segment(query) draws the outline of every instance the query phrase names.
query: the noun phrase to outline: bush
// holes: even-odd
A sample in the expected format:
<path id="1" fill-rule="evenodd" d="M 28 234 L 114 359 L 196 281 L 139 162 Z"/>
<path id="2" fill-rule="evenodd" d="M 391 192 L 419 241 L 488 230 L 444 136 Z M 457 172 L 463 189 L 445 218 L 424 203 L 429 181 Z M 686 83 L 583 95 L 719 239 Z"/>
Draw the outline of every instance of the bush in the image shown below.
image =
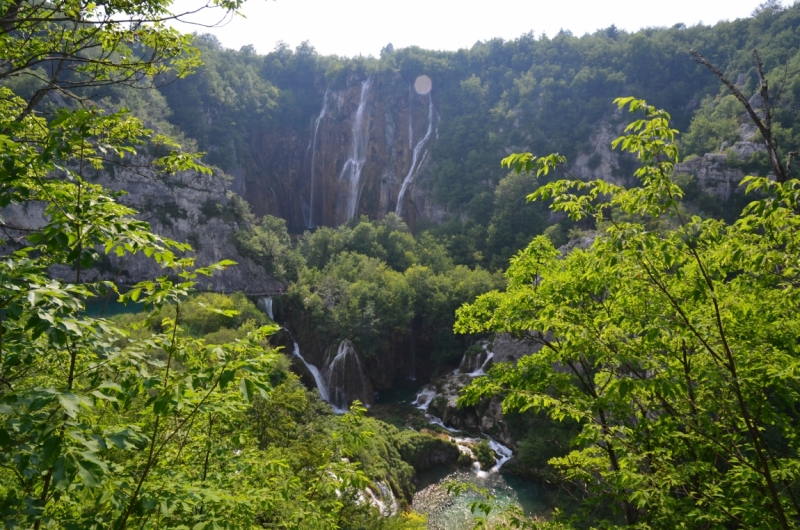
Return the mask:
<path id="1" fill-rule="evenodd" d="M 495 465 L 495 458 L 494 453 L 487 440 L 482 440 L 481 442 L 472 448 L 482 470 L 489 470 Z"/>

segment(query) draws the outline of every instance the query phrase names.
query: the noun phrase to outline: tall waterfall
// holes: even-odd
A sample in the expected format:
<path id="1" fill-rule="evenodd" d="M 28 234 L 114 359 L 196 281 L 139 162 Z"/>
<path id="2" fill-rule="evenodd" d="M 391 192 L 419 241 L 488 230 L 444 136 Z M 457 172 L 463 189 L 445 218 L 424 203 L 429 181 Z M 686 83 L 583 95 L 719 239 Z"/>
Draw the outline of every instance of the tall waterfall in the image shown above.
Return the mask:
<path id="1" fill-rule="evenodd" d="M 428 94 L 428 125 L 426 133 L 413 148 L 411 164 L 408 172 L 402 183 L 397 200 L 395 213 L 398 215 L 402 214 L 405 196 L 408 189 L 419 170 L 428 153 L 427 148 L 434 129 L 435 112 L 430 91 Z M 411 138 L 411 128 L 409 137 Z M 425 149 L 424 153 L 421 152 Z"/>
<path id="2" fill-rule="evenodd" d="M 311 151 L 310 168 L 310 195 L 309 204 L 310 214 L 306 224 L 310 228 L 314 226 L 314 206 L 315 186 L 316 152 L 319 127 L 322 120 L 328 113 L 328 107 L 330 88 L 328 88 L 325 93 L 323 99 L 323 105 L 319 115 L 314 122 L 313 133 L 307 151 Z"/>
<path id="3" fill-rule="evenodd" d="M 372 77 L 368 77 L 362 84 L 359 103 L 352 124 L 352 146 L 350 156 L 343 167 L 338 180 L 346 179 L 348 183 L 347 210 L 347 219 L 351 219 L 356 213 L 361 186 L 360 179 L 362 169 L 366 161 L 369 127 L 368 120 L 365 119 L 365 109 L 372 82 Z"/>
<path id="4" fill-rule="evenodd" d="M 272 297 L 267 296 L 258 298 L 256 304 L 259 309 L 264 313 L 268 315 L 270 319 L 274 321 L 273 308 L 273 301 Z"/>

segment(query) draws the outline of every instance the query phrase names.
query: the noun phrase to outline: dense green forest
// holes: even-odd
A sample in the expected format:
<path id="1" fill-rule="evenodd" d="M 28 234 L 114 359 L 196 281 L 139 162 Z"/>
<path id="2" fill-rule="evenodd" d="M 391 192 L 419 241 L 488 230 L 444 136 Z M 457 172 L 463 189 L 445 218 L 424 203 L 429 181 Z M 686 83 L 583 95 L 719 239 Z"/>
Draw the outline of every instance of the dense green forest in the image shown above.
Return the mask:
<path id="1" fill-rule="evenodd" d="M 750 18 L 705 26 L 646 29 L 632 34 L 613 27 L 580 37 L 526 35 L 512 41 L 487 41 L 454 53 L 387 46 L 378 58 L 320 57 L 308 43 L 261 56 L 249 48 L 227 51 L 212 36 L 183 35 L 167 27 L 169 2 L 0 1 L 0 522 L 5 528 L 126 528 L 418 529 L 440 524 L 439 512 L 460 505 L 470 527 L 539 528 L 795 528 L 799 526 L 800 6 L 766 2 Z M 207 292 L 205 279 L 245 266 L 220 256 L 201 265 L 196 257 L 208 241 L 197 236 L 185 243 L 159 233 L 95 176 L 124 179 L 123 168 L 151 180 L 174 183 L 165 190 L 195 198 L 195 189 L 171 181 L 176 175 L 220 175 L 221 189 L 234 188 L 243 167 L 254 163 L 254 132 L 269 131 L 279 136 L 306 136 L 325 92 L 362 83 L 367 76 L 391 76 L 402 89 L 422 72 L 433 79 L 440 126 L 425 170 L 431 198 L 448 212 L 441 224 L 422 218 L 411 227 L 392 211 L 295 234 L 286 219 L 254 213 L 256 206 L 229 189 L 199 205 L 200 225 L 217 218 L 230 248 L 281 285 L 277 293 Z M 417 385 L 414 404 L 348 401 L 349 410 L 333 410 L 320 383 L 352 354 L 381 397 L 405 383 Z M 749 175 L 725 202 L 683 171 L 687 163 L 713 152 Z M 504 434 L 514 448 L 511 469 L 527 482 L 539 484 L 537 512 L 503 498 L 479 479 L 496 480 L 512 452 L 486 433 Z M 609 135 L 618 156 L 605 178 L 575 178 L 581 156 L 591 171 L 602 166 L 595 143 Z M 480 421 L 469 433 L 455 430 L 430 413 L 451 405 L 456 414 L 479 413 Z M 519 341 L 528 350 L 514 361 L 488 366 L 501 339 Z M 156 263 L 154 275 L 133 285 L 102 273 Z M 434 509 L 416 503 L 417 488 L 439 495 Z M 188 221 L 178 205 L 151 218 Z M 239 0 L 218 0 L 205 7 L 233 11 Z M 302 353 L 319 357 L 316 375 Z M 453 370 L 466 360 L 481 359 L 476 367 Z"/>

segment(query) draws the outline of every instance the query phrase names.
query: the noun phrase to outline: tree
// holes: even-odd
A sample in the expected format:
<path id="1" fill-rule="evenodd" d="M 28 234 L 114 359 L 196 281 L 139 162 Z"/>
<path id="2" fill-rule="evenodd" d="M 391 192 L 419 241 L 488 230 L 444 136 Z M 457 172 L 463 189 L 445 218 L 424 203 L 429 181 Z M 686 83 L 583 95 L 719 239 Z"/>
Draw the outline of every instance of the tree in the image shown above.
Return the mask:
<path id="1" fill-rule="evenodd" d="M 792 528 L 800 524 L 798 443 L 796 435 L 799 359 L 798 276 L 800 181 L 745 177 L 748 191 L 758 190 L 764 197 L 750 203 L 734 224 L 685 215 L 680 203 L 683 191 L 671 180 L 678 153 L 667 113 L 634 98 L 620 98 L 616 104 L 641 114 L 612 145 L 639 156 L 639 187 L 628 189 L 602 181 L 562 180 L 544 185 L 528 197 L 533 200 L 553 199 L 553 209 L 567 213 L 574 220 L 593 217 L 601 231 L 590 250 L 577 249 L 562 257 L 544 236 L 536 238 L 510 261 L 507 290 L 488 293 L 458 310 L 458 332 L 504 331 L 527 336 L 543 345 L 541 352 L 522 358 L 516 366 L 500 365 L 471 385 L 459 402 L 470 405 L 485 396 L 502 395 L 504 410 L 542 410 L 555 420 L 573 419 L 581 426 L 572 452 L 549 462 L 584 493 L 585 507 L 607 505 L 617 508 L 604 524 L 624 524 L 643 528 L 712 527 Z M 565 170 L 566 158 L 556 154 L 542 158 L 527 153 L 511 155 L 503 164 L 542 175 L 556 169 Z"/>
<path id="2" fill-rule="evenodd" d="M 236 432 L 246 406 L 255 393 L 268 394 L 270 372 L 277 355 L 263 343 L 274 327 L 260 327 L 238 342 L 211 346 L 183 335 L 180 308 L 200 274 L 209 275 L 234 263 L 225 261 L 199 269 L 180 254 L 191 247 L 153 234 L 148 225 L 135 219 L 135 211 L 116 202 L 115 196 L 83 179 L 86 167 L 100 170 L 134 157 L 141 172 L 209 171 L 166 137 L 154 133 L 125 111 L 108 112 L 86 97 L 87 88 L 124 85 L 141 88 L 160 83 L 168 73 L 184 76 L 200 63 L 189 37 L 167 28 L 169 1 L 25 2 L 19 0 L 0 2 L 0 80 L 7 85 L 0 88 L 0 206 L 22 208 L 44 203 L 43 225 L 37 228 L 11 226 L 1 220 L 5 250 L 0 266 L 0 511 L 5 527 L 114 528 L 160 524 L 247 525 L 265 505 L 232 489 L 233 476 L 210 473 L 218 465 L 252 469 L 252 452 L 236 453 L 244 439 L 219 435 Z M 107 319 L 87 317 L 85 301 L 118 289 L 112 282 L 86 282 L 82 272 L 112 253 L 121 258 L 140 252 L 158 261 L 166 275 L 137 285 L 121 299 L 156 310 L 170 304 L 175 314 L 161 323 L 164 332 L 137 341 Z M 34 89 L 25 100 L 12 90 L 12 78 L 32 78 Z M 214 1 L 210 4 L 234 10 L 240 2 Z M 45 106 L 48 94 L 62 105 Z M 61 278 L 50 273 L 61 269 Z"/>

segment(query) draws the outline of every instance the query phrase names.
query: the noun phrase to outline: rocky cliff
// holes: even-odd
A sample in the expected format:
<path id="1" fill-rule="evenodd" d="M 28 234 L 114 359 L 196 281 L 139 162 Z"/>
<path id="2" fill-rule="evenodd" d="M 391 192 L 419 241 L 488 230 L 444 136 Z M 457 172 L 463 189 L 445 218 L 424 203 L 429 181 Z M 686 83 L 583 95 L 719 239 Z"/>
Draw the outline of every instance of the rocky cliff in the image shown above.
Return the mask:
<path id="1" fill-rule="evenodd" d="M 88 180 L 102 185 L 109 190 L 124 193 L 118 201 L 139 211 L 139 218 L 148 222 L 155 233 L 182 242 L 189 242 L 193 247 L 197 266 L 203 266 L 225 259 L 235 260 L 238 264 L 208 278 L 198 277 L 199 288 L 223 292 L 243 291 L 247 294 L 275 293 L 284 286 L 268 275 L 263 267 L 239 253 L 232 241 L 231 234 L 241 228 L 230 208 L 237 198 L 228 190 L 230 179 L 218 171 L 208 174 L 184 172 L 169 176 L 159 175 L 152 171 L 135 167 L 137 161 L 133 159 L 131 167 L 115 167 L 87 175 Z M 86 282 L 100 279 L 113 280 L 122 285 L 131 285 L 143 280 L 163 275 L 164 271 L 153 260 L 140 254 L 120 259 L 113 255 L 94 268 L 83 271 L 82 276 Z M 29 203 L 24 206 L 12 206 L 3 210 L 2 217 L 10 225 L 31 228 L 43 226 L 44 203 Z M 68 268 L 60 268 L 53 273 L 62 278 L 73 279 L 74 275 Z"/>

